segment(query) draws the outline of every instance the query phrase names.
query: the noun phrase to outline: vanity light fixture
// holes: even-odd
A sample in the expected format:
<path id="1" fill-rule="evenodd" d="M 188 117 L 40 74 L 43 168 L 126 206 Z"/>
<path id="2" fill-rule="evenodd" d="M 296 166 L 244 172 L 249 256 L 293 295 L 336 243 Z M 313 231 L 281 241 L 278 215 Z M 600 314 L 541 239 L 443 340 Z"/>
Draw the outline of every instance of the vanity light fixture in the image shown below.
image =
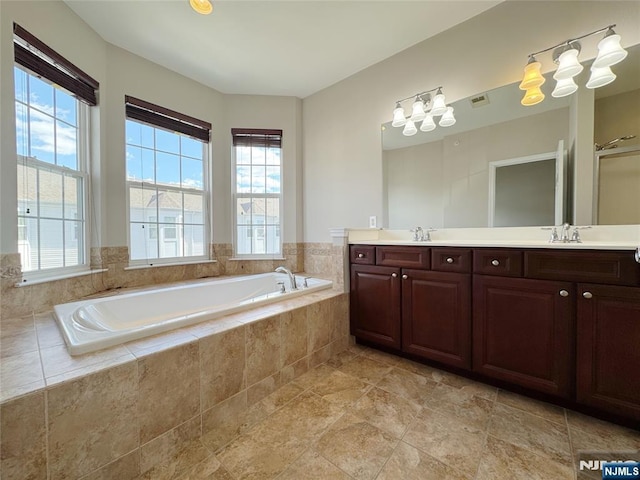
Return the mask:
<path id="1" fill-rule="evenodd" d="M 530 54 L 528 63 L 524 70 L 524 77 L 519 88 L 526 91 L 525 95 L 521 101 L 522 105 L 531 106 L 541 102 L 545 96 L 540 87 L 546 81 L 540 72 L 541 64 L 535 59 L 536 55 L 553 50 L 553 61 L 559 65 L 553 76 L 557 83 L 551 95 L 557 98 L 570 95 L 577 91 L 578 87 L 573 78 L 581 72 L 584 68 L 578 59 L 581 49 L 581 45 L 577 40 L 605 32 L 605 37 L 598 43 L 598 54 L 591 67 L 591 75 L 585 87 L 593 89 L 606 85 L 614 81 L 617 76 L 611 71 L 610 66 L 620 62 L 627 56 L 627 52 L 620 46 L 620 36 L 613 31 L 614 24 L 572 39 L 569 39 L 561 43 L 534 53 Z"/>
<path id="2" fill-rule="evenodd" d="M 456 123 L 452 107 L 447 106 L 444 94 L 442 92 L 442 87 L 438 87 L 421 92 L 397 101 L 393 114 L 392 127 L 404 127 L 402 134 L 406 136 L 411 136 L 416 134 L 418 130 L 416 123 L 421 122 L 420 131 L 427 132 L 434 130 L 437 126 L 433 117 L 442 116 L 438 124 L 443 127 L 451 126 Z M 410 99 L 414 100 L 412 106 L 412 113 L 410 117 L 406 117 L 401 103 Z M 431 98 L 434 91 L 435 95 Z"/>
<path id="3" fill-rule="evenodd" d="M 213 6 L 210 0 L 189 0 L 190 6 L 198 13 L 204 15 L 210 14 L 213 10 Z"/>

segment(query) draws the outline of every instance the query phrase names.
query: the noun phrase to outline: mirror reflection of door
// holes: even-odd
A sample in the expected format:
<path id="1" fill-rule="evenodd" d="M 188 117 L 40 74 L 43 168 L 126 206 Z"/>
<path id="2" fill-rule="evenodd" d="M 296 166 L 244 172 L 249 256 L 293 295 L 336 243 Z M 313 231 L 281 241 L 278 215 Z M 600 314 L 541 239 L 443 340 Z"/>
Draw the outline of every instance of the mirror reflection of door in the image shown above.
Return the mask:
<path id="1" fill-rule="evenodd" d="M 600 152 L 597 156 L 598 172 L 597 199 L 597 223 L 605 225 L 630 224 L 640 224 L 640 145 L 613 152 L 609 151 Z"/>
<path id="2" fill-rule="evenodd" d="M 502 227 L 557 225 L 563 223 L 563 212 L 565 155 L 563 142 L 561 139 L 556 152 L 552 152 L 505 160 L 490 162 L 489 189 L 489 226 Z"/>

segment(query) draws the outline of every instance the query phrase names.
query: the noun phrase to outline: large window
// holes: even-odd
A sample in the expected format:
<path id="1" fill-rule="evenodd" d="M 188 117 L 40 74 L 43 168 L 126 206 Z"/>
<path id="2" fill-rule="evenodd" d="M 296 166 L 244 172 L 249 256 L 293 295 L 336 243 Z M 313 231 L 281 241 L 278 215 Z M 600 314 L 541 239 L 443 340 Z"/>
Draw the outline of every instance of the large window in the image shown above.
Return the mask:
<path id="1" fill-rule="evenodd" d="M 14 70 L 17 153 L 17 194 L 18 250 L 21 254 L 22 272 L 48 276 L 88 268 L 87 255 L 87 222 L 86 202 L 89 178 L 87 153 L 88 127 L 88 105 L 95 105 L 97 82 L 17 25 L 14 25 L 14 47 L 16 64 Z"/>
<path id="2" fill-rule="evenodd" d="M 209 222 L 207 186 L 209 129 L 205 128 L 207 122 L 200 122 L 205 126 L 197 128 L 203 131 L 175 132 L 182 126 L 166 124 L 170 120 L 184 124 L 191 130 L 194 124 L 186 121 L 187 117 L 131 97 L 127 97 L 126 144 L 126 162 L 129 208 L 130 244 L 130 258 L 133 263 L 163 263 L 207 258 Z"/>
<path id="3" fill-rule="evenodd" d="M 281 144 L 282 130 L 238 129 L 232 129 L 234 156 L 234 206 L 235 231 L 234 238 L 236 256 L 273 256 L 282 254 L 281 225 L 282 183 L 282 149 Z"/>

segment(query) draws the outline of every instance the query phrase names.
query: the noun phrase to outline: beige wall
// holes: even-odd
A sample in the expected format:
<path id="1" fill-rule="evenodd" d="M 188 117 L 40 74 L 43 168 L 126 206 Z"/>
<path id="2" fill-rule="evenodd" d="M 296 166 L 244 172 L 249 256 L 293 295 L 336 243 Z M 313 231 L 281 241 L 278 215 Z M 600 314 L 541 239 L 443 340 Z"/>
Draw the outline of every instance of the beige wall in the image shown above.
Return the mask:
<path id="1" fill-rule="evenodd" d="M 525 2 L 507 1 L 472 19 L 387 59 L 303 100 L 304 216 L 304 241 L 326 241 L 330 226 L 367 227 L 369 215 L 382 215 L 384 198 L 382 187 L 382 159 L 380 135 L 380 125 L 390 120 L 395 100 L 443 84 L 449 102 L 520 80 L 529 53 L 551 46 L 555 43 L 615 23 L 625 45 L 640 43 L 640 1 L 562 2 Z M 597 51 L 598 36 L 583 40 L 583 59 L 593 58 Z M 587 166 L 579 174 L 593 165 L 591 153 L 580 150 L 576 162 Z M 549 54 L 540 56 L 544 71 L 554 70 L 555 66 Z M 554 85 L 545 85 L 544 90 L 550 92 Z"/>
<path id="2" fill-rule="evenodd" d="M 486 227 L 488 223 L 489 166 L 491 162 L 557 151 L 558 140 L 563 140 L 566 146 L 568 138 L 569 114 L 568 107 L 464 132 L 445 136 L 443 140 L 406 148 L 384 151 L 383 156 L 383 169 L 388 202 L 388 227 L 394 229 L 410 228 L 419 225 L 438 228 L 475 227 Z"/>
<path id="3" fill-rule="evenodd" d="M 158 65 L 105 42 L 61 1 L 15 2 L 1 1 L 0 5 L 1 19 L 1 47 L 0 71 L 2 78 L 0 94 L 1 142 L 0 170 L 2 179 L 0 206 L 2 217 L 0 237 L 0 253 L 16 253 L 16 194 L 15 137 L 13 93 L 13 57 L 12 22 L 18 23 L 62 54 L 100 82 L 99 105 L 93 112 L 92 156 L 94 201 L 92 213 L 101 212 L 92 226 L 92 246 L 123 246 L 128 245 L 125 170 L 124 95 L 131 95 L 212 123 L 211 170 L 213 226 L 211 240 L 215 244 L 231 243 L 231 156 L 230 127 L 283 129 L 284 133 L 284 195 L 286 204 L 284 213 L 283 242 L 294 243 L 302 241 L 301 101 L 294 97 L 274 97 L 239 95 L 226 95 Z"/>

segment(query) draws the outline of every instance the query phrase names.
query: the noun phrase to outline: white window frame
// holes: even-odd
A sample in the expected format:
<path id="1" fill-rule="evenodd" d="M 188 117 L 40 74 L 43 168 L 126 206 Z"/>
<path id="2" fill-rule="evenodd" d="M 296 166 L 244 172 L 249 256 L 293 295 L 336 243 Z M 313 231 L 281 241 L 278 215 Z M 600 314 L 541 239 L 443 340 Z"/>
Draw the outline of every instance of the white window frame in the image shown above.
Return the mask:
<path id="1" fill-rule="evenodd" d="M 196 139 L 202 143 L 203 153 L 203 185 L 202 190 L 196 189 L 127 179 L 125 174 L 126 196 L 126 203 L 127 241 L 130 254 L 132 250 L 131 239 L 131 229 L 132 223 L 130 219 L 130 187 L 147 188 L 154 190 L 158 188 L 164 191 L 168 191 L 184 193 L 194 193 L 203 196 L 203 204 L 204 254 L 196 256 L 159 257 L 155 258 L 150 257 L 139 259 L 129 259 L 129 267 L 165 265 L 177 265 L 187 263 L 195 263 L 210 260 L 209 249 L 211 238 L 211 195 L 209 178 L 210 164 L 210 151 L 209 144 Z M 165 226 L 156 207 L 155 223 L 156 241 L 160 243 L 161 232 Z M 134 119 L 126 118 L 125 122 L 129 121 L 141 124 L 156 129 L 162 129 L 161 127 Z M 163 150 L 157 150 L 154 137 L 154 171 L 156 166 L 155 153 Z M 175 224 L 176 230 L 184 225 Z M 179 136 L 183 135 L 179 133 L 169 132 Z M 129 145 L 125 140 L 125 149 Z M 126 173 L 126 158 L 125 160 L 125 171 Z"/>
<path id="2" fill-rule="evenodd" d="M 283 210 L 284 184 L 284 150 L 281 143 L 280 150 L 280 193 L 257 193 L 237 192 L 237 166 L 236 147 L 232 145 L 231 149 L 232 167 L 231 177 L 232 189 L 232 204 L 231 208 L 233 249 L 233 258 L 238 259 L 266 260 L 279 259 L 284 259 L 283 244 L 284 219 Z M 245 197 L 260 198 L 275 198 L 279 199 L 279 223 L 274 225 L 280 233 L 278 247 L 278 252 L 272 253 L 247 254 L 238 252 L 238 239 L 237 204 L 239 198 Z M 280 142 L 284 142 L 283 137 Z M 262 228 L 266 227 L 263 224 Z"/>
<path id="3" fill-rule="evenodd" d="M 81 222 L 82 226 L 83 241 L 78 246 L 83 249 L 79 265 L 48 268 L 39 268 L 22 272 L 23 282 L 28 283 L 39 281 L 45 281 L 50 278 L 58 278 L 62 276 L 84 273 L 90 270 L 89 260 L 91 213 L 89 208 L 90 176 L 89 134 L 91 130 L 89 106 L 76 98 L 77 106 L 77 142 L 78 148 L 77 152 L 78 170 L 45 162 L 32 157 L 16 154 L 18 168 L 21 165 L 37 169 L 38 172 L 43 170 L 64 175 L 70 175 L 81 180 L 82 196 L 82 205 L 78 207 L 83 213 Z M 20 225 L 19 218 L 28 219 L 47 219 L 47 217 L 40 217 L 40 200 L 38 194 L 38 216 L 22 215 L 16 212 L 17 225 Z M 27 69 L 14 62 L 14 67 L 23 71 L 28 75 L 36 76 Z M 14 111 L 16 102 L 29 108 L 31 104 L 26 104 L 15 98 L 15 85 L 14 87 Z M 41 81 L 53 85 L 51 81 L 45 78 L 38 77 Z M 64 228 L 63 231 L 63 257 L 65 253 L 64 241 Z M 52 116 L 55 122 L 58 117 Z"/>

